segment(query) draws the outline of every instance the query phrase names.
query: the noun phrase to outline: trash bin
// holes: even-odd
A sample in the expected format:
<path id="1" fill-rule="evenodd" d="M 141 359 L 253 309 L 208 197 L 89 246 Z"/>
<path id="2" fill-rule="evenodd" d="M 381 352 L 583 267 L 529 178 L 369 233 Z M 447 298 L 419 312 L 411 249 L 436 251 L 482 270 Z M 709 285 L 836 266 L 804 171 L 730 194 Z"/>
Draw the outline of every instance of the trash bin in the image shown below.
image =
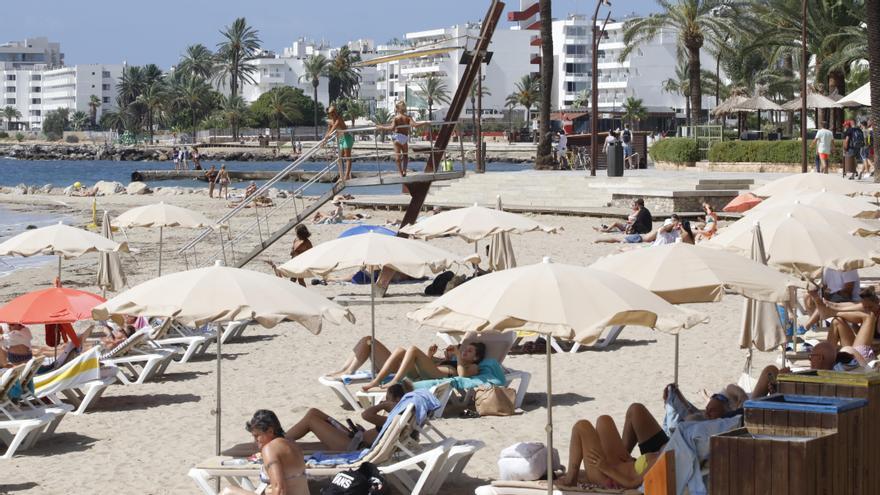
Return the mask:
<path id="1" fill-rule="evenodd" d="M 622 143 L 616 142 L 609 143 L 606 158 L 606 165 L 607 175 L 610 177 L 622 177 L 624 174 L 624 167 L 623 148 Z"/>
<path id="2" fill-rule="evenodd" d="M 867 438 L 860 434 L 868 418 L 865 399 L 777 394 L 762 399 L 745 401 L 745 428 L 712 437 L 710 444 L 710 493 L 753 493 L 796 494 L 814 493 L 845 494 L 868 493 L 875 488 L 867 484 L 868 469 L 874 469 L 866 457 Z"/>
<path id="3" fill-rule="evenodd" d="M 834 397 L 847 397 L 867 399 L 866 414 L 868 418 L 880 418 L 880 372 L 858 373 L 815 370 L 805 372 L 782 374 L 778 376 L 778 391 L 783 394 L 806 395 Z M 880 461 L 880 423 L 870 420 L 863 425 L 859 435 L 864 436 L 866 440 L 864 456 L 869 466 L 876 466 Z M 865 489 L 862 493 L 873 492 L 872 487 L 880 487 L 880 472 L 876 469 L 869 469 Z"/>

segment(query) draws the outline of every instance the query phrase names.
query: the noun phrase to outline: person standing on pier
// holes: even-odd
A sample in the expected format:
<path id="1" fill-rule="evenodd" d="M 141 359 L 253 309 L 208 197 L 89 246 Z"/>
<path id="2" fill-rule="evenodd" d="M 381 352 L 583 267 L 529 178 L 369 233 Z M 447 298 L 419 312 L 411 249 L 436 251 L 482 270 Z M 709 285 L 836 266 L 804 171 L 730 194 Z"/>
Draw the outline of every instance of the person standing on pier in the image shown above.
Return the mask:
<path id="1" fill-rule="evenodd" d="M 390 125 L 386 126 L 376 126 L 381 130 L 392 130 L 392 140 L 394 144 L 396 163 L 399 173 L 402 177 L 406 176 L 408 164 L 408 143 L 412 128 L 421 127 L 428 125 L 428 123 L 419 123 L 407 114 L 407 109 L 405 101 L 398 101 L 395 106 L 396 113 Z"/>
<path id="2" fill-rule="evenodd" d="M 330 119 L 330 124 L 324 138 L 325 139 L 335 135 L 339 150 L 339 181 L 346 181 L 351 179 L 352 163 L 351 155 L 354 142 L 353 134 L 344 131 L 347 129 L 344 119 L 339 115 L 335 106 L 331 104 L 327 111 L 328 116 Z"/>
<path id="3" fill-rule="evenodd" d="M 179 170 L 180 168 L 178 152 L 178 150 L 176 146 L 172 148 L 171 154 L 174 164 L 174 170 Z"/>
<path id="4" fill-rule="evenodd" d="M 216 182 L 218 175 L 215 164 L 211 164 L 210 168 L 205 172 L 205 176 L 208 183 L 209 198 L 213 198 L 213 194 Z"/>

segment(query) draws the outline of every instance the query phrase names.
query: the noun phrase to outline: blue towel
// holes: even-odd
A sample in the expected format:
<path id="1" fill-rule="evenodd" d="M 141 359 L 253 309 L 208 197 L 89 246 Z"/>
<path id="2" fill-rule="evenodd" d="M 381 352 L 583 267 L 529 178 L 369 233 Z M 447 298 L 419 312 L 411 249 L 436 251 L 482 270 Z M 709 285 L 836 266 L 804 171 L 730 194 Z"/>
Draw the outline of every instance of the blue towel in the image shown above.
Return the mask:
<path id="1" fill-rule="evenodd" d="M 743 417 L 740 415 L 728 418 L 700 421 L 681 421 L 662 451 L 672 450 L 675 456 L 676 486 L 676 495 L 682 495 L 687 491 L 692 495 L 707 495 L 707 489 L 700 469 L 702 463 L 708 460 L 710 452 L 710 437 L 741 427 Z"/>
<path id="2" fill-rule="evenodd" d="M 496 359 L 484 359 L 479 365 L 479 374 L 469 377 L 458 377 L 429 380 L 421 380 L 414 383 L 415 390 L 427 389 L 442 383 L 451 383 L 456 390 L 463 391 L 479 387 L 479 386 L 489 384 L 497 386 L 505 386 L 506 382 L 504 369 Z"/>
<path id="3" fill-rule="evenodd" d="M 318 451 L 305 459 L 305 463 L 309 466 L 333 466 L 351 464 L 358 461 L 366 455 L 370 449 L 364 449 L 362 450 L 344 453 L 324 454 Z"/>

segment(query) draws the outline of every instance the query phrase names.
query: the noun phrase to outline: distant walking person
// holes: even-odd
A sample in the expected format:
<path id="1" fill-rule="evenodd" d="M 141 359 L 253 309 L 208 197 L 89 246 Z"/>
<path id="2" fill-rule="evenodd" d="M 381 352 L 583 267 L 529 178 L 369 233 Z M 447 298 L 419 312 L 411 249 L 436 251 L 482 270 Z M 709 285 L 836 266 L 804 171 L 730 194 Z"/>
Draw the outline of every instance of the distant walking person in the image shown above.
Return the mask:
<path id="1" fill-rule="evenodd" d="M 861 149 L 862 170 L 859 173 L 860 180 L 865 173 L 870 177 L 873 173 L 873 160 L 871 154 L 873 147 L 873 129 L 870 128 L 868 121 L 864 120 L 860 122 L 860 129 L 863 135 L 864 145 Z"/>
<path id="2" fill-rule="evenodd" d="M 173 147 L 171 152 L 172 160 L 173 158 L 174 168 L 175 170 L 179 170 L 180 168 L 179 160 L 178 149 L 177 147 Z"/>
<path id="3" fill-rule="evenodd" d="M 205 176 L 208 183 L 209 194 L 209 198 L 213 198 L 213 194 L 216 182 L 218 177 L 218 173 L 214 164 L 212 164 L 209 169 L 205 172 Z"/>
<path id="4" fill-rule="evenodd" d="M 379 130 L 391 130 L 395 151 L 396 163 L 399 173 L 402 177 L 406 176 L 408 164 L 408 145 L 411 129 L 417 127 L 425 126 L 428 123 L 419 123 L 407 114 L 407 109 L 405 101 L 398 101 L 395 106 L 396 113 L 390 125 L 386 126 L 381 126 Z"/>
<path id="5" fill-rule="evenodd" d="M 847 172 L 850 173 L 849 179 L 855 179 L 856 175 L 856 160 L 861 160 L 861 149 L 865 144 L 864 135 L 859 127 L 854 125 L 852 121 L 849 120 L 844 123 L 844 163 L 845 165 L 843 173 L 845 178 Z"/>
<path id="6" fill-rule="evenodd" d="M 632 137 L 632 133 L 630 129 L 628 124 L 626 124 L 621 134 L 621 140 L 623 145 L 624 163 L 627 169 L 638 169 L 638 163 L 634 166 L 631 162 L 633 156 Z"/>
<path id="7" fill-rule="evenodd" d="M 352 160 L 351 156 L 354 140 L 353 135 L 346 131 L 347 127 L 343 118 L 339 115 L 335 106 L 331 105 L 326 112 L 330 118 L 330 124 L 324 138 L 325 139 L 335 135 L 338 145 L 340 158 L 339 161 L 339 181 L 346 181 L 351 179 Z"/>
<path id="8" fill-rule="evenodd" d="M 180 170 L 188 170 L 187 157 L 187 151 L 185 147 L 181 147 L 178 154 L 178 161 L 180 164 Z"/>
<path id="9" fill-rule="evenodd" d="M 816 171 L 820 173 L 820 164 L 821 166 L 821 173 L 828 174 L 829 162 L 829 158 L 832 154 L 833 142 L 834 137 L 832 132 L 826 128 L 820 122 L 814 141 L 819 162 L 816 167 Z"/>
<path id="10" fill-rule="evenodd" d="M 218 191 L 218 198 L 222 198 L 228 200 L 228 190 L 230 179 L 225 164 L 222 164 L 217 177 L 217 183 L 219 184 Z"/>

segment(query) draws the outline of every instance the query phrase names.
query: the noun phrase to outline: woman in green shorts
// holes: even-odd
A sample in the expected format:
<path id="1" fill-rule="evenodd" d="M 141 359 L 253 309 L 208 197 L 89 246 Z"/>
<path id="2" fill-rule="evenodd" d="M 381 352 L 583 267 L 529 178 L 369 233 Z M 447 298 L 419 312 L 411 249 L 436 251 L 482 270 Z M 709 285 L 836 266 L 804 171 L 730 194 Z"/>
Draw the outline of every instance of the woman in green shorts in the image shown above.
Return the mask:
<path id="1" fill-rule="evenodd" d="M 340 180 L 342 181 L 351 179 L 352 162 L 351 155 L 354 139 L 352 134 L 344 132 L 347 128 L 344 120 L 338 113 L 335 106 L 331 105 L 327 111 L 330 122 L 325 138 L 335 134 L 336 135 L 340 153 L 339 174 Z M 343 162 L 346 164 L 343 172 Z"/>

